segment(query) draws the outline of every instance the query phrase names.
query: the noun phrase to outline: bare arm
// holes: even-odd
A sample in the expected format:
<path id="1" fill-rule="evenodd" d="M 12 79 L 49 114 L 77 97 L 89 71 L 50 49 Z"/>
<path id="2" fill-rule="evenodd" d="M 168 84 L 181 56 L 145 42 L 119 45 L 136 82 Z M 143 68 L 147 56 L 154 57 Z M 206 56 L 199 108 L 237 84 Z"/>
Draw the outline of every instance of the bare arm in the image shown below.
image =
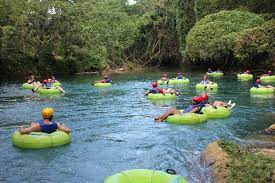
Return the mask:
<path id="1" fill-rule="evenodd" d="M 28 134 L 32 132 L 36 132 L 41 131 L 40 125 L 39 124 L 35 124 L 35 125 L 30 126 L 32 127 L 25 128 L 22 126 L 20 127 L 19 132 L 22 134 Z"/>
<path id="2" fill-rule="evenodd" d="M 71 132 L 70 128 L 67 127 L 59 124 L 58 122 L 57 124 L 57 128 L 62 131 L 66 133 L 71 133 Z"/>

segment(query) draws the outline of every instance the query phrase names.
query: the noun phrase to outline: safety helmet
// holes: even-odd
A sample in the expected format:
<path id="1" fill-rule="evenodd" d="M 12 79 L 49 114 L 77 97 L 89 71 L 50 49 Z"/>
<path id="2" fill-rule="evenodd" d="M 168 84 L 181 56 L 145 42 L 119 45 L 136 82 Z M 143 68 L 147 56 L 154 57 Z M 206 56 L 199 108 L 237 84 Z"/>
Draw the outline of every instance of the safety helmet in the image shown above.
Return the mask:
<path id="1" fill-rule="evenodd" d="M 48 119 L 54 115 L 54 109 L 49 107 L 45 108 L 42 110 L 42 116 L 44 119 Z"/>
<path id="2" fill-rule="evenodd" d="M 202 98 L 198 96 L 195 96 L 191 99 L 195 102 L 198 103 L 202 102 Z"/>
<path id="3" fill-rule="evenodd" d="M 45 79 L 44 81 L 43 79 L 43 83 L 47 83 L 49 81 Z"/>
<path id="4" fill-rule="evenodd" d="M 157 87 L 158 85 L 158 83 L 157 82 L 153 82 L 152 85 L 152 87 Z"/>
<path id="5" fill-rule="evenodd" d="M 206 93 L 201 96 L 202 100 L 206 101 L 210 98 L 209 97 Z"/>
<path id="6" fill-rule="evenodd" d="M 261 81 L 262 80 L 258 79 L 257 78 L 256 83 L 261 83 Z"/>

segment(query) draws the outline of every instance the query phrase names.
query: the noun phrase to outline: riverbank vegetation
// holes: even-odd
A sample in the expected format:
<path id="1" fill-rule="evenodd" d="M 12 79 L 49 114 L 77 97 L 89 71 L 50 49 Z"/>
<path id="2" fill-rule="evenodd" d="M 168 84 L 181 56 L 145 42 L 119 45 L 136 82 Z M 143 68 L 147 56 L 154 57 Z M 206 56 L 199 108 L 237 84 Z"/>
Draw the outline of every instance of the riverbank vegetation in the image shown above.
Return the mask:
<path id="1" fill-rule="evenodd" d="M 270 0 L 259 1 L 255 0 L 248 1 L 202 0 L 173 1 L 163 0 L 138 0 L 134 5 L 129 5 L 127 0 L 90 0 L 68 1 L 55 0 L 47 1 L 38 1 L 2 0 L 0 4 L 0 71 L 2 75 L 21 74 L 31 71 L 46 73 L 70 73 L 90 71 L 101 71 L 108 66 L 112 68 L 122 67 L 135 68 L 139 66 L 158 66 L 177 65 L 181 62 L 195 64 L 208 64 L 221 66 L 234 65 L 253 67 L 260 64 L 270 65 L 274 61 L 275 43 L 274 37 L 275 27 L 274 13 L 275 7 L 274 1 Z"/>
<path id="2" fill-rule="evenodd" d="M 222 140 L 218 142 L 218 143 L 221 148 L 226 151 L 227 154 L 229 155 L 230 159 L 228 163 L 229 170 L 229 174 L 228 181 L 231 182 L 248 182 L 252 183 L 253 182 L 258 183 L 263 182 L 273 182 L 273 175 L 275 167 L 275 162 L 273 158 L 273 160 L 269 157 L 260 153 L 256 153 L 251 151 L 250 149 L 242 148 L 237 144 L 234 142 L 226 141 Z"/>

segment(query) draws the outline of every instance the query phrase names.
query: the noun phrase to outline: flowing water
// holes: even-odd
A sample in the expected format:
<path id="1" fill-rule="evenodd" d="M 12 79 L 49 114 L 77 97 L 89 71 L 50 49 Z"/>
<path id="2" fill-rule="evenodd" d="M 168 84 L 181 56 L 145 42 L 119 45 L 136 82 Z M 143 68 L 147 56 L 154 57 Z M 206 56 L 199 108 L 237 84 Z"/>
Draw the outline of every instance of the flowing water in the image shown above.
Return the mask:
<path id="1" fill-rule="evenodd" d="M 59 96 L 44 96 L 34 95 L 29 91 L 21 89 L 22 80 L 11 83 L 5 82 L 0 85 L 0 163 L 0 182 L 83 182 L 102 183 L 105 177 L 127 169 L 142 168 L 161 170 L 171 168 L 191 182 L 211 182 L 208 168 L 200 165 L 199 160 L 200 152 L 211 142 L 222 138 L 229 139 L 244 138 L 271 125 L 274 121 L 274 114 L 275 102 L 274 98 L 266 98 L 250 97 L 249 90 L 252 82 L 243 82 L 237 81 L 235 76 L 226 76 L 220 79 L 214 79 L 219 85 L 218 93 L 210 93 L 210 101 L 219 100 L 226 101 L 231 100 L 237 104 L 231 117 L 226 119 L 210 120 L 206 123 L 198 125 L 177 125 L 166 123 L 155 123 L 153 117 L 160 115 L 170 107 L 187 107 L 191 102 L 191 98 L 196 95 L 195 84 L 202 79 L 203 72 L 187 72 L 191 84 L 175 87 L 182 93 L 175 101 L 168 103 L 154 103 L 147 100 L 143 93 L 146 89 L 150 88 L 150 83 L 162 74 L 158 71 L 139 74 L 115 75 L 111 76 L 114 82 L 113 87 L 106 89 L 99 89 L 88 84 L 93 80 L 100 79 L 100 76 L 73 76 L 59 78 L 67 94 Z M 73 130 L 71 144 L 56 148 L 36 150 L 26 150 L 17 148 L 12 145 L 11 138 L 12 134 L 20 124 L 27 124 L 40 118 L 42 108 L 48 106 L 52 107 L 56 110 L 55 121 L 64 123 Z"/>

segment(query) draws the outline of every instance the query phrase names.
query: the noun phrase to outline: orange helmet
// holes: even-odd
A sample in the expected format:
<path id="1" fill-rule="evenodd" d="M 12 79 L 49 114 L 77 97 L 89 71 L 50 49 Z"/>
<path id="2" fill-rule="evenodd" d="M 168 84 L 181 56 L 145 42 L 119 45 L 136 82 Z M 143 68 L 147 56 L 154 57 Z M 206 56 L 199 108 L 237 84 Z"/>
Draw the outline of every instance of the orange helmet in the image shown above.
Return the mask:
<path id="1" fill-rule="evenodd" d="M 152 87 L 157 87 L 158 85 L 158 83 L 157 82 L 153 82 L 152 85 Z"/>
<path id="2" fill-rule="evenodd" d="M 44 119 L 48 119 L 54 115 L 54 109 L 49 107 L 45 108 L 42 110 L 42 116 Z"/>

